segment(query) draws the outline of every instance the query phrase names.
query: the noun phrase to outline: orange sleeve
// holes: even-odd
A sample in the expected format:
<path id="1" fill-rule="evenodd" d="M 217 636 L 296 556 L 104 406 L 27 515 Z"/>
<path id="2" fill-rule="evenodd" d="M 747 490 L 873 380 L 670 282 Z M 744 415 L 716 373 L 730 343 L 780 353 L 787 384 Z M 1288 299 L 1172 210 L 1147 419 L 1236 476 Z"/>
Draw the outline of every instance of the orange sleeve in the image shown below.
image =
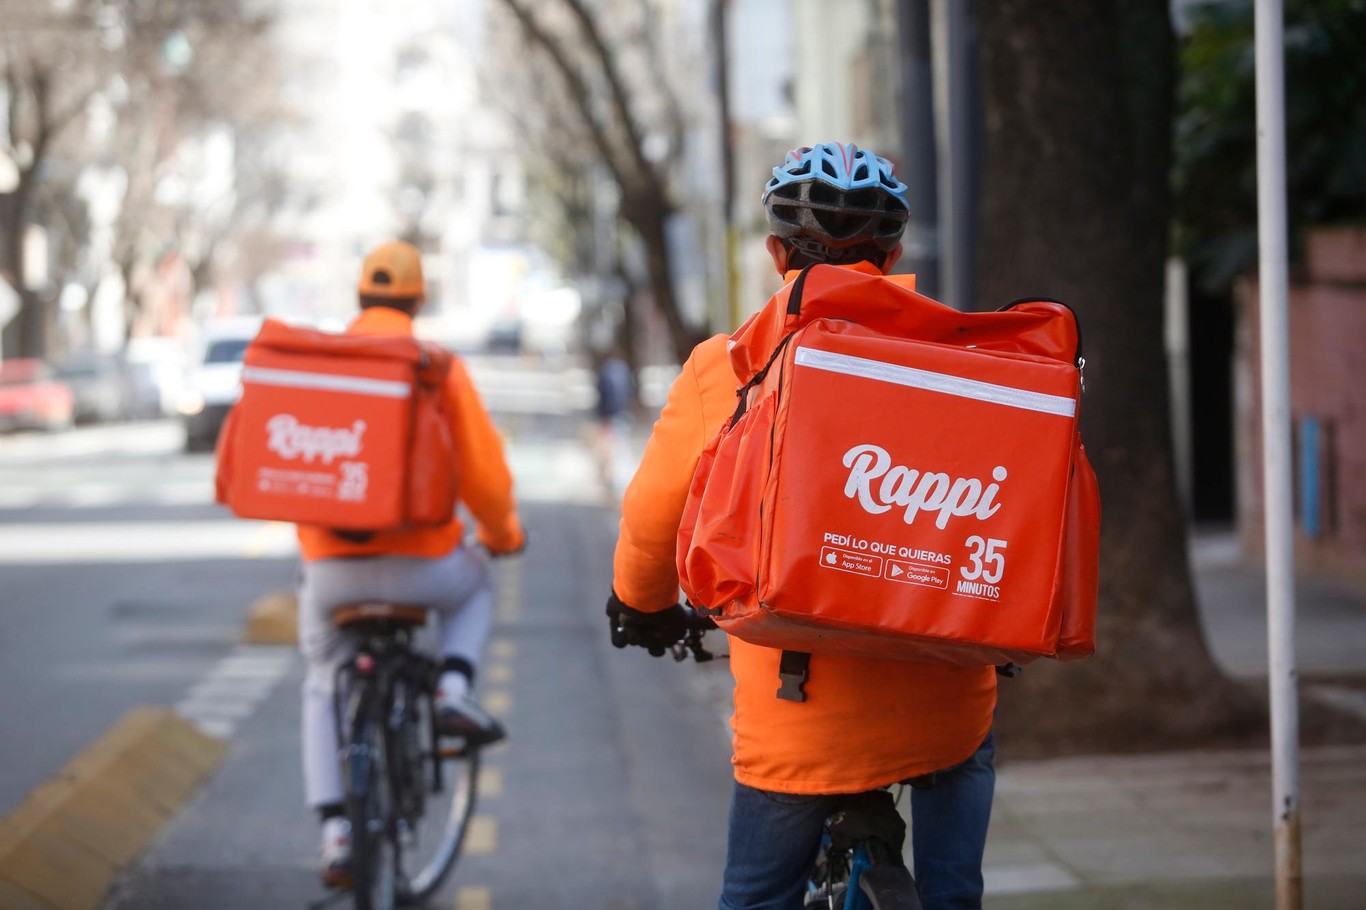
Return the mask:
<path id="1" fill-rule="evenodd" d="M 726 351 L 727 336 L 719 335 L 697 346 L 670 389 L 667 401 L 653 429 L 640 464 L 623 497 L 622 516 L 614 558 L 614 593 L 632 608 L 650 612 L 665 609 L 678 601 L 679 587 L 675 557 L 678 530 L 691 481 L 703 449 L 723 423 L 733 405 L 735 384 Z"/>
<path id="2" fill-rule="evenodd" d="M 459 498 L 475 519 L 478 541 L 494 552 L 506 552 L 518 549 L 524 543 L 524 534 L 516 514 L 512 477 L 506 461 L 501 438 L 482 402 L 463 362 L 454 357 L 447 379 L 447 389 L 452 405 L 449 416 L 456 446 L 460 479 Z"/>

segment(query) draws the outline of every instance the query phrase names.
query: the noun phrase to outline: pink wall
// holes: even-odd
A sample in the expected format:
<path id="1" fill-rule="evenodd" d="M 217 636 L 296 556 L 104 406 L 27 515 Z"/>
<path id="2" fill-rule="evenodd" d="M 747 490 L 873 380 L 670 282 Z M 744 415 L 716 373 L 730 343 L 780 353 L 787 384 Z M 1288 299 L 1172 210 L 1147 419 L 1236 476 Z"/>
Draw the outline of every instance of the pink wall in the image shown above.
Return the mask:
<path id="1" fill-rule="evenodd" d="M 1311 233 L 1306 266 L 1292 279 L 1289 302 L 1292 418 L 1312 416 L 1331 429 L 1331 441 L 1321 446 L 1319 537 L 1310 539 L 1297 521 L 1297 558 L 1301 568 L 1366 580 L 1366 228 L 1324 229 Z M 1248 278 L 1236 288 L 1239 322 L 1235 356 L 1236 435 L 1237 441 L 1239 529 L 1246 553 L 1261 553 L 1263 532 L 1256 281 Z"/>

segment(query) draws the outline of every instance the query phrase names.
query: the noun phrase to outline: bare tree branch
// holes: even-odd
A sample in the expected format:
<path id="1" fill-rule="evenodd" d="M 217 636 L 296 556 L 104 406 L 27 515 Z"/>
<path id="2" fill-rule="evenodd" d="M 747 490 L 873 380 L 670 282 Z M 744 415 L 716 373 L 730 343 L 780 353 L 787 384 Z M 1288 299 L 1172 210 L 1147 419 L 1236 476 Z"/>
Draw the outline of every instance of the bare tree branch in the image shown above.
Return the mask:
<path id="1" fill-rule="evenodd" d="M 630 101 L 617 65 L 617 55 L 608 48 L 597 22 L 581 0 L 563 0 L 564 4 L 574 16 L 588 41 L 602 69 L 617 117 L 626 134 L 627 146 L 638 174 L 653 189 L 657 189 L 661 183 L 658 173 L 645 154 L 643 138 L 631 109 Z"/>
<path id="2" fill-rule="evenodd" d="M 501 0 L 534 43 L 543 49 L 550 58 L 563 79 L 571 100 L 578 111 L 593 143 L 614 179 L 624 188 L 633 182 L 617 160 L 617 154 L 604 126 L 594 114 L 589 90 L 581 74 L 573 64 L 561 44 L 544 28 L 531 11 L 518 0 Z"/>

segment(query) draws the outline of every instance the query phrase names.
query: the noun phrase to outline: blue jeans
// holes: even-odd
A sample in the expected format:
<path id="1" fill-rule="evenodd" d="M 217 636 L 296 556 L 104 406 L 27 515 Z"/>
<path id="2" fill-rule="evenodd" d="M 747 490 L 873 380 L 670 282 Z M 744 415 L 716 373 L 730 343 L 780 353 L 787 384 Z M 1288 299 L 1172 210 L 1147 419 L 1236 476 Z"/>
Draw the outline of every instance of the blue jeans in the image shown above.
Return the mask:
<path id="1" fill-rule="evenodd" d="M 838 804 L 839 796 L 809 796 L 774 793 L 736 784 L 730 814 L 727 862 L 719 910 L 801 910 L 808 875 L 818 851 L 824 821 Z M 981 866 L 994 792 L 994 744 L 990 733 L 970 759 L 950 772 L 939 774 L 933 788 L 911 790 L 911 834 L 914 871 L 924 910 L 981 910 L 983 888 Z"/>

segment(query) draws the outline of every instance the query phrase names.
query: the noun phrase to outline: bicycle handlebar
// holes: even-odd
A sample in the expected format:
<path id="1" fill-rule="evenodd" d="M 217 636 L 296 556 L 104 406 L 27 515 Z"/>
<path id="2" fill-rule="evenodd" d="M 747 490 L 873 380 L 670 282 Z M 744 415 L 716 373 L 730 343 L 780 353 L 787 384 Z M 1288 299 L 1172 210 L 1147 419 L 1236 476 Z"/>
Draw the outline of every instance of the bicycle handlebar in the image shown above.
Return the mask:
<path id="1" fill-rule="evenodd" d="M 661 657 L 667 652 L 671 653 L 676 661 L 684 661 L 690 654 L 697 663 L 711 661 L 717 656 L 706 649 L 701 642 L 706 631 L 717 628 L 716 624 L 711 618 L 698 613 L 691 606 L 684 606 L 685 615 L 683 624 L 685 629 L 683 636 L 671 646 L 654 646 L 647 649 L 650 656 Z M 610 632 L 611 642 L 616 648 L 624 648 L 630 644 L 626 631 L 618 626 L 613 625 Z"/>
<path id="2" fill-rule="evenodd" d="M 689 652 L 696 663 L 712 661 L 717 656 L 702 645 L 702 638 L 706 631 L 718 628 L 716 622 L 710 617 L 697 612 L 695 608 L 685 604 L 684 609 L 686 614 L 685 623 L 686 631 L 683 638 L 673 646 L 672 652 L 676 662 L 680 662 L 687 659 Z M 662 653 L 653 656 L 662 656 Z"/>

